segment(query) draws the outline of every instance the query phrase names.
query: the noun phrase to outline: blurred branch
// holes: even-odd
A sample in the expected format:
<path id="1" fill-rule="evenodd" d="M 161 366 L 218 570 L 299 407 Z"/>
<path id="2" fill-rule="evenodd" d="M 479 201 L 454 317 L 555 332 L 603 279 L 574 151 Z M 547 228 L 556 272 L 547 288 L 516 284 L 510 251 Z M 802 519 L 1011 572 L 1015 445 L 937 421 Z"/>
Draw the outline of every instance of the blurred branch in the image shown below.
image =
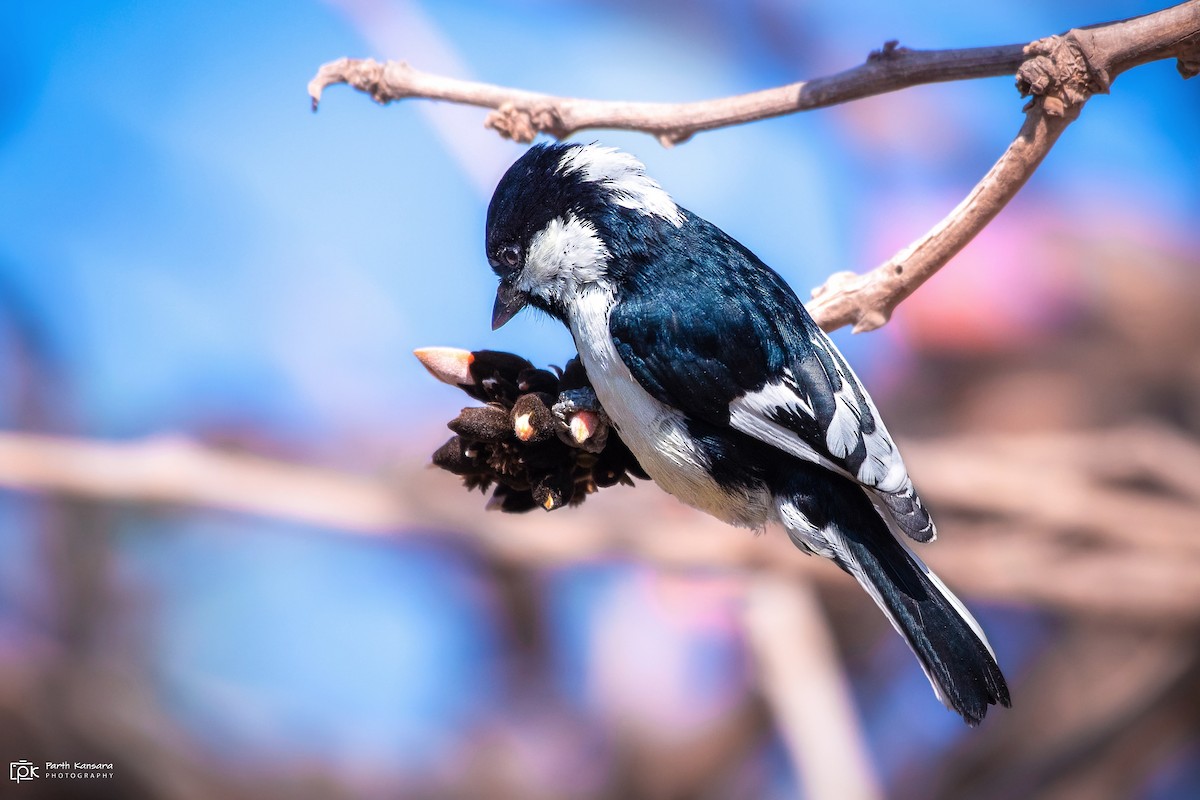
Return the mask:
<path id="1" fill-rule="evenodd" d="M 946 438 L 905 443 L 909 464 L 922 478 L 922 491 L 954 535 L 921 554 L 956 586 L 973 595 L 1149 625 L 1181 625 L 1200 621 L 1200 498 L 1200 483 L 1184 465 L 1200 465 L 1200 444 L 1162 428 L 1136 425 L 1108 431 L 1045 435 Z M 820 560 L 800 557 L 783 536 L 748 536 L 670 501 L 653 488 L 604 490 L 573 513 L 572 536 L 562 536 L 562 520 L 537 512 L 527 515 L 488 514 L 462 499 L 458 483 L 430 470 L 406 470 L 388 478 L 360 476 L 211 449 L 182 439 L 105 443 L 10 433 L 0 435 L 0 487 L 111 501 L 171 504 L 256 514 L 367 535 L 438 531 L 464 538 L 491 557 L 509 563 L 538 566 L 627 557 L 669 569 L 733 569 L 805 575 L 823 584 L 848 588 L 853 584 Z"/>
<path id="2" fill-rule="evenodd" d="M 804 797 L 864 800 L 882 797 L 882 791 L 868 754 L 844 671 L 817 595 L 806 580 L 764 576 L 755 577 L 748 586 L 743 625 L 761 677 L 759 682 L 804 788 Z"/>
<path id="3" fill-rule="evenodd" d="M 1135 65 L 1174 57 L 1184 78 L 1200 73 L 1200 0 L 1190 0 L 1172 8 L 1131 19 L 1073 30 L 1028 44 L 932 51 L 910 50 L 889 42 L 861 65 L 835 75 L 736 96 L 689 103 L 650 103 L 566 98 L 423 73 L 402 62 L 344 58 L 321 66 L 308 88 L 315 110 L 326 87 L 344 82 L 384 103 L 407 98 L 436 99 L 494 109 L 484 123 L 506 137 L 528 143 L 540 132 L 562 139 L 582 129 L 603 128 L 644 131 L 668 146 L 683 142 L 698 132 L 829 106 L 922 84 L 1016 73 L 1018 90 L 1034 98 L 1026 108 L 1026 118 L 1013 143 L 961 203 L 933 229 L 874 270 L 864 274 L 837 272 L 815 291 L 809 309 L 820 326 L 830 331 L 851 323 L 855 332 L 874 330 L 887 322 L 896 307 L 973 239 L 1019 191 L 1093 93 L 1107 93 L 1116 76 Z"/>
<path id="4" fill-rule="evenodd" d="M 263 515 L 362 532 L 383 532 L 405 523 L 405 513 L 385 485 L 378 481 L 322 469 L 286 463 L 243 454 L 225 453 L 176 436 L 126 442 L 101 442 L 25 434 L 0 434 L 0 485 L 15 489 L 45 491 L 99 500 L 190 505 Z"/>
<path id="5" fill-rule="evenodd" d="M 1012 797 L 1117 799 L 1135 796 L 1174 746 L 1191 734 L 1200 704 L 1200 655 L 1193 630 L 1170 631 L 1115 627 L 1102 621 L 1075 620 L 1061 624 L 1053 633 L 1053 646 L 1039 649 L 1037 659 L 1022 670 L 1022 701 L 1013 709 L 1011 726 L 993 726 L 961 741 L 947 759 L 947 768 L 904 784 L 897 800 L 970 797 L 980 800 L 999 800 Z"/>

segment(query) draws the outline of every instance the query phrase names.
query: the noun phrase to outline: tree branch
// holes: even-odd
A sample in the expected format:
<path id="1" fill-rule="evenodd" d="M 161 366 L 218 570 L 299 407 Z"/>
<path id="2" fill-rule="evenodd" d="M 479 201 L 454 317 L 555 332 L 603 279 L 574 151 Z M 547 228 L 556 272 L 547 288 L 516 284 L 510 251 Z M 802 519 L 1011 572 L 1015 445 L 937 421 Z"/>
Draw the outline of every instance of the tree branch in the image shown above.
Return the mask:
<path id="1" fill-rule="evenodd" d="M 809 310 L 824 329 L 833 330 L 852 323 L 854 333 L 874 330 L 887 322 L 896 306 L 945 265 L 1003 209 L 1035 171 L 1068 125 L 1078 118 L 1084 104 L 1095 93 L 1107 93 L 1115 77 L 1131 67 L 1157 59 L 1179 57 L 1179 69 L 1185 78 L 1195 73 L 1193 60 L 1200 46 L 1200 0 L 1192 1 L 1146 16 L 1085 29 L 1078 29 L 1031 43 L 1024 49 L 1025 59 L 1017 71 L 1017 87 L 1023 96 L 1034 95 L 1026 109 L 1026 119 L 1012 144 L 966 198 L 933 229 L 880 266 L 863 275 L 846 272 L 833 274 L 822 287 L 815 288 Z"/>
<path id="2" fill-rule="evenodd" d="M 502 136 L 528 143 L 540 132 L 562 139 L 582 129 L 603 128 L 641 131 L 656 136 L 665 147 L 680 143 L 699 132 L 833 105 L 922 84 L 1017 73 L 1018 90 L 1035 98 L 1026 108 L 1026 119 L 1012 144 L 962 202 L 933 229 L 875 269 L 865 274 L 836 273 L 814 292 L 809 309 L 821 327 L 829 331 L 850 324 L 857 333 L 885 325 L 895 308 L 972 240 L 1019 191 L 1093 93 L 1106 93 L 1117 75 L 1134 66 L 1158 59 L 1177 58 L 1179 71 L 1186 79 L 1200 73 L 1200 0 L 1190 0 L 1174 7 L 1136 18 L 1077 29 L 1030 44 L 929 51 L 908 50 L 890 41 L 861 65 L 835 75 L 736 96 L 689 103 L 646 103 L 568 98 L 433 75 L 416 70 L 405 63 L 343 58 L 322 66 L 308 87 L 315 111 L 326 86 L 345 82 L 383 103 L 411 97 L 442 100 L 494 109 L 484 123 Z"/>
<path id="3" fill-rule="evenodd" d="M 565 97 L 426 73 L 402 61 L 342 58 L 322 65 L 307 87 L 315 112 L 327 87 L 347 83 L 382 104 L 412 98 L 440 100 L 492 109 L 484 124 L 506 138 L 529 143 L 541 132 L 562 140 L 584 129 L 612 129 L 644 132 L 656 136 L 665 147 L 682 143 L 696 133 L 830 106 L 919 85 L 1012 74 L 1032 60 L 1042 60 L 1045 82 L 1035 82 L 1031 93 L 1044 96 L 1052 83 L 1069 83 L 1074 79 L 1060 72 L 1066 66 L 1044 60 L 1049 51 L 1065 43 L 1078 51 L 1077 72 L 1096 81 L 1094 91 L 1105 91 L 1116 74 L 1139 64 L 1176 56 L 1184 78 L 1196 75 L 1200 46 L 1200 4 L 1193 0 L 1174 7 L 1140 17 L 1077 29 L 1027 45 L 1017 44 L 942 50 L 912 50 L 891 41 L 869 55 L 865 63 L 836 74 L 749 93 L 696 102 L 664 103 L 599 100 Z"/>
<path id="4" fill-rule="evenodd" d="M 900 47 L 893 41 L 868 56 L 866 63 L 834 75 L 730 97 L 683 103 L 653 103 L 569 98 L 434 75 L 413 68 L 405 62 L 343 58 L 323 65 L 307 87 L 316 111 L 326 86 L 345 83 L 369 95 L 381 104 L 408 98 L 443 100 L 493 109 L 483 124 L 507 138 L 530 143 L 539 132 L 564 140 L 580 130 L 600 128 L 639 131 L 655 135 L 665 147 L 681 143 L 699 132 L 820 108 L 923 84 L 1012 74 L 1024 59 L 1022 44 L 964 49 L 919 51 Z"/>
<path id="5" fill-rule="evenodd" d="M 896 306 L 944 266 L 976 236 L 1009 202 L 1034 172 L 1067 126 L 1079 115 L 1078 105 L 1068 114 L 1052 116 L 1038 105 L 1028 111 L 1026 119 L 1017 136 L 997 162 L 959 205 L 929 232 L 873 270 L 861 275 L 850 272 L 832 274 L 822 286 L 813 290 L 812 299 L 806 306 L 816 322 L 828 332 L 852 323 L 855 334 L 877 329 L 888 321 Z"/>

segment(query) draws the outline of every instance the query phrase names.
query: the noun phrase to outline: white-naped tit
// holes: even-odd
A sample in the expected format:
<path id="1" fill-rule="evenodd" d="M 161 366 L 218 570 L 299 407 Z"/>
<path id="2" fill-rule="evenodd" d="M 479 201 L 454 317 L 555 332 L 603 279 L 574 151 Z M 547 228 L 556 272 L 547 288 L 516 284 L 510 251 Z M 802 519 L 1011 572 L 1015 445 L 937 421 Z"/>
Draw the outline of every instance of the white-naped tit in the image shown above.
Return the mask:
<path id="1" fill-rule="evenodd" d="M 985 634 L 966 608 L 902 541 L 905 536 L 924 543 L 935 538 L 935 527 L 875 406 L 858 378 L 785 281 L 738 241 L 675 202 L 630 154 L 594 144 L 535 145 L 510 167 L 499 183 L 487 212 L 486 255 L 499 280 L 492 325 L 498 329 L 528 304 L 566 324 L 600 403 L 643 469 L 666 491 L 725 522 L 755 529 L 777 521 L 801 550 L 830 559 L 860 582 L 913 650 L 940 700 L 974 726 L 994 703 L 1010 705 L 1009 690 Z"/>

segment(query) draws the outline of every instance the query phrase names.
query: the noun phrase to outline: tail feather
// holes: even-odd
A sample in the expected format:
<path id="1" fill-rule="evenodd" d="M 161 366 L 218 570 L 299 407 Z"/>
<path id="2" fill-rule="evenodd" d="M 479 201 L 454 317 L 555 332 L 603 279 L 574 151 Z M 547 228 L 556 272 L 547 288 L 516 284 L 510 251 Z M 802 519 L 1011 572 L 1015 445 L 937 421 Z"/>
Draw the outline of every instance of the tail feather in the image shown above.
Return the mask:
<path id="1" fill-rule="evenodd" d="M 975 725 L 982 721 L 990 705 L 1011 706 L 1009 690 L 989 642 L 977 622 L 964 606 L 924 564 L 888 532 L 882 537 L 874 530 L 864 536 L 861 530 L 840 532 L 845 551 L 835 560 L 864 586 L 914 652 L 938 697 L 945 705 L 961 714 L 968 724 Z"/>
<path id="2" fill-rule="evenodd" d="M 1009 689 L 985 634 L 967 609 L 891 530 L 861 487 L 828 472 L 819 474 L 802 465 L 789 474 L 789 492 L 778 508 L 779 516 L 793 541 L 806 550 L 833 559 L 866 589 L 916 655 L 938 698 L 974 726 L 983 720 L 990 705 L 1011 706 Z"/>

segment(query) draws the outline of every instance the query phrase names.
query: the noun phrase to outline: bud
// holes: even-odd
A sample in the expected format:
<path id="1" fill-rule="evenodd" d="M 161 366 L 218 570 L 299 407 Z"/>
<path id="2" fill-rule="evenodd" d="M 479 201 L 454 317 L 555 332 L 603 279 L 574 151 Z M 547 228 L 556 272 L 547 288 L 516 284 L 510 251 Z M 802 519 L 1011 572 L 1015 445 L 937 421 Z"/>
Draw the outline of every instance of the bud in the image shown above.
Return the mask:
<path id="1" fill-rule="evenodd" d="M 434 465 L 458 475 L 469 475 L 486 469 L 485 461 L 478 449 L 469 448 L 460 436 L 454 436 L 444 444 L 433 454 L 432 461 Z"/>
<path id="2" fill-rule="evenodd" d="M 521 392 L 530 393 L 536 393 L 557 394 L 559 390 L 559 378 L 554 373 L 543 369 L 530 368 L 519 372 L 517 380 L 517 387 Z"/>
<path id="3" fill-rule="evenodd" d="M 473 386 L 475 382 L 469 369 L 474 361 L 474 356 L 471 352 L 457 348 L 445 347 L 427 347 L 414 350 L 414 354 L 424 367 L 438 380 L 450 385 L 461 386 Z"/>
<path id="4" fill-rule="evenodd" d="M 533 483 L 532 494 L 533 498 L 544 510 L 551 511 L 563 507 L 573 500 L 575 489 L 575 482 L 570 469 L 566 468 L 542 476 Z"/>
<path id="5" fill-rule="evenodd" d="M 517 490 L 501 484 L 496 489 L 486 505 L 486 510 L 498 510 L 508 513 L 522 513 L 532 510 L 537 504 L 529 490 Z"/>
<path id="6" fill-rule="evenodd" d="M 545 441 L 555 435 L 555 418 L 546 400 L 554 400 L 550 395 L 526 394 L 519 397 L 512 410 L 513 428 L 518 439 L 524 442 L 534 443 Z"/>
<path id="7" fill-rule="evenodd" d="M 500 442 L 512 436 L 512 430 L 508 413 L 503 409 L 493 405 L 464 408 L 456 419 L 447 424 L 452 431 L 466 438 L 486 442 Z"/>

